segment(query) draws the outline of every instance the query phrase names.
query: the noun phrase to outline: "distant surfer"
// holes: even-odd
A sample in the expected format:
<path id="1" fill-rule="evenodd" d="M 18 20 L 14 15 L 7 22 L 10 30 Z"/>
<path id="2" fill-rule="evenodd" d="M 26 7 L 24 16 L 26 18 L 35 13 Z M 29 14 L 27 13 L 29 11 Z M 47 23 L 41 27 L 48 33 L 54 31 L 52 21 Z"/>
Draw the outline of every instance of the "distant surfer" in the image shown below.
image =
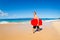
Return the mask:
<path id="1" fill-rule="evenodd" d="M 31 19 L 31 23 L 33 26 L 33 33 L 35 33 L 35 29 L 37 31 L 41 30 L 40 29 L 39 26 L 42 25 L 42 20 L 39 19 L 35 11 L 34 12 L 34 16 L 32 20 Z M 36 29 L 37 27 L 37 30 Z"/>

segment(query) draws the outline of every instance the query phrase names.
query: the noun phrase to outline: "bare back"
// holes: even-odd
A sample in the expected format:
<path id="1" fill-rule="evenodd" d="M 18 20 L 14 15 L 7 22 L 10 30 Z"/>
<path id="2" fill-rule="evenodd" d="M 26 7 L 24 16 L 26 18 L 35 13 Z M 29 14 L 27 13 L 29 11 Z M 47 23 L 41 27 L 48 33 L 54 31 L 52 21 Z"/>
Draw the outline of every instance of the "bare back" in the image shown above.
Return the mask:
<path id="1" fill-rule="evenodd" d="M 34 19 L 38 19 L 38 16 L 36 15 L 34 15 Z"/>

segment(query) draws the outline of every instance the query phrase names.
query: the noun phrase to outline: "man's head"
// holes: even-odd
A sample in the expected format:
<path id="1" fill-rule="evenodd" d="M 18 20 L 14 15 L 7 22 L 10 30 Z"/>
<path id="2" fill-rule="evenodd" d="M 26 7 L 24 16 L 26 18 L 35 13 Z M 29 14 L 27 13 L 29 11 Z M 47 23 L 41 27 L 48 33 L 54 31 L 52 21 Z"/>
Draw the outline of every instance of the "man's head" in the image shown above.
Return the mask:
<path id="1" fill-rule="evenodd" d="M 36 15 L 36 12 L 34 10 L 34 15 Z"/>

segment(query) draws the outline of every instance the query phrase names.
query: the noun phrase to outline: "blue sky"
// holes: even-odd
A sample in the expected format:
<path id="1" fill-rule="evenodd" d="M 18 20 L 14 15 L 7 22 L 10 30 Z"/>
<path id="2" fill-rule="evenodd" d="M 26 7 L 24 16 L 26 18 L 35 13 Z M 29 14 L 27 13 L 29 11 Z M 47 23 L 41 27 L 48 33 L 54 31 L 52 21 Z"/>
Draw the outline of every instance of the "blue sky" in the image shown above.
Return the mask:
<path id="1" fill-rule="evenodd" d="M 59 18 L 60 16 L 60 0 L 0 0 L 0 19 L 3 18 L 32 18 L 33 17 L 34 9 L 36 11 L 37 15 L 41 18 Z"/>

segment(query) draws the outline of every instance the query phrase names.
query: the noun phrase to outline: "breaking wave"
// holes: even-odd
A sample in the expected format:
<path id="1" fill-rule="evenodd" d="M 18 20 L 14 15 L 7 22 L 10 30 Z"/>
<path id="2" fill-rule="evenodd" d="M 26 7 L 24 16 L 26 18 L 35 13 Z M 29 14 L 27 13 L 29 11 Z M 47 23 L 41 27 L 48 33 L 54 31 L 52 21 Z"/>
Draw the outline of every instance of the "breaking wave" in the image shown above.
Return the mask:
<path id="1" fill-rule="evenodd" d="M 1 21 L 0 24 L 6 24 L 10 22 L 7 21 Z"/>

